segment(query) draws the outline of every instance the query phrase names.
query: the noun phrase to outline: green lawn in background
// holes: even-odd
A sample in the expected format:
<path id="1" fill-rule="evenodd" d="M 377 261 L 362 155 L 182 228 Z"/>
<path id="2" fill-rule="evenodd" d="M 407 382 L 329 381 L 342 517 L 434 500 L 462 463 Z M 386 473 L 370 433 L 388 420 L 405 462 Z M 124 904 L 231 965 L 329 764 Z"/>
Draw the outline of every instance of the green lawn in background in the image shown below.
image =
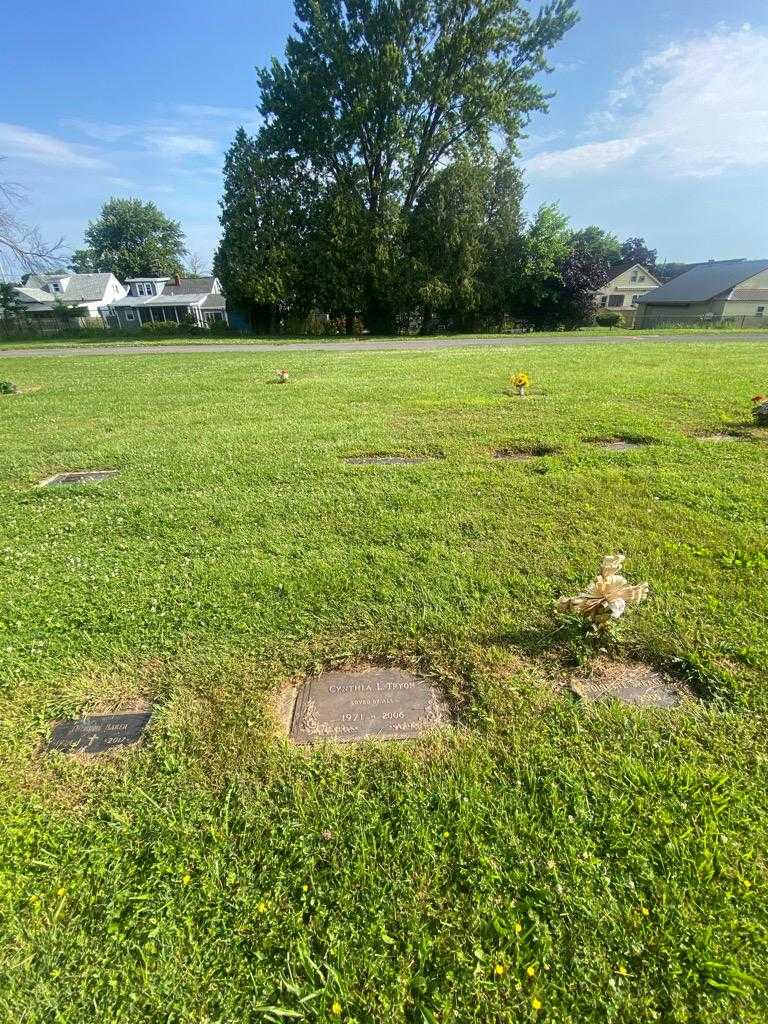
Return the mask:
<path id="1" fill-rule="evenodd" d="M 118 333 L 94 329 L 93 337 L 48 336 L 15 340 L 0 337 L 0 352 L 17 348 L 50 348 L 112 345 L 146 347 L 173 344 L 188 345 L 253 344 L 276 345 L 394 341 L 404 343 L 469 338 L 503 339 L 510 338 L 530 340 L 534 344 L 537 337 L 549 338 L 553 337 L 562 338 L 629 336 L 635 337 L 682 336 L 689 335 L 694 338 L 705 338 L 710 334 L 732 334 L 737 340 L 740 334 L 757 334 L 765 328 L 704 325 L 684 327 L 612 328 L 591 325 L 573 330 L 528 332 L 523 334 L 509 333 L 458 332 L 435 335 L 364 336 L 296 337 L 266 336 L 236 334 L 220 336 L 214 333 L 182 336 L 175 332 L 159 336 L 139 331 Z"/>
<path id="2" fill-rule="evenodd" d="M 755 1022 L 768 1020 L 766 673 L 768 669 L 768 434 L 749 425 L 749 397 L 768 388 L 768 343 L 705 343 L 393 353 L 297 353 L 9 360 L 1 371 L 24 391 L 0 404 L 0 1021 L 222 1024 L 269 1021 L 424 1022 Z M 391 660 L 441 680 L 461 720 L 454 732 L 403 744 L 295 749 L 281 737 L 274 708 L 282 688 L 324 665 Z M 629 616 L 621 636 L 622 652 L 683 671 L 706 699 L 674 712 L 579 704 L 563 687 L 573 652 L 556 629 L 552 603 L 588 583 L 604 553 L 627 552 L 626 575 L 652 584 L 652 599 Z M 144 745 L 99 762 L 40 753 L 50 723 L 85 711 L 134 707 L 152 701 L 153 721 Z M 120 468 L 117 479 L 99 486 L 39 490 L 36 483 L 60 470 Z M 343 457 L 370 452 L 443 455 L 417 466 L 349 466 Z M 556 453 L 527 463 L 494 460 L 494 448 L 548 446 Z M 643 437 L 646 447 L 619 454 L 583 442 L 601 436 Z M 523 401 L 504 392 L 513 370 L 531 374 L 531 394 Z M 697 432 L 735 430 L 744 440 L 701 442 Z M 272 383 L 284 364 L 292 383 Z"/>

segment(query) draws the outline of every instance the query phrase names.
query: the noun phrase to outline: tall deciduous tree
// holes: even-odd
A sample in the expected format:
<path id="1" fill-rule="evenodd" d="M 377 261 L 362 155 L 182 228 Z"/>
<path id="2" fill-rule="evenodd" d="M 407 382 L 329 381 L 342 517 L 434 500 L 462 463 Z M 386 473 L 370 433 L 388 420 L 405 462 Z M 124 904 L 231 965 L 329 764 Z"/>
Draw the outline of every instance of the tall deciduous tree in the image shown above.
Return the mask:
<path id="1" fill-rule="evenodd" d="M 632 261 L 643 265 L 652 270 L 655 266 L 656 262 L 657 250 L 652 250 L 648 248 L 644 238 L 629 238 L 621 244 L 620 260 L 625 261 Z"/>
<path id="2" fill-rule="evenodd" d="M 72 269 L 77 272 L 112 272 L 121 280 L 131 277 L 182 274 L 185 253 L 183 232 L 179 223 L 168 218 L 154 203 L 133 199 L 112 198 L 105 203 L 98 219 L 90 223 L 85 233 L 85 247 L 72 254 Z"/>
<path id="3" fill-rule="evenodd" d="M 263 125 L 258 139 L 264 153 L 296 163 L 304 175 L 324 187 L 332 181 L 366 219 L 369 254 L 365 267 L 364 308 L 371 328 L 391 328 L 392 249 L 403 230 L 403 222 L 440 168 L 465 153 L 481 159 L 488 153 L 493 137 L 502 136 L 511 149 L 532 111 L 546 108 L 546 95 L 534 77 L 546 67 L 545 53 L 577 19 L 572 0 L 552 0 L 533 18 L 518 0 L 296 0 L 297 28 L 287 42 L 285 62 L 274 61 L 259 73 Z"/>
<path id="4" fill-rule="evenodd" d="M 618 262 L 621 258 L 622 245 L 617 236 L 594 225 L 571 232 L 569 241 L 573 248 L 582 250 L 596 258 L 609 264 Z"/>

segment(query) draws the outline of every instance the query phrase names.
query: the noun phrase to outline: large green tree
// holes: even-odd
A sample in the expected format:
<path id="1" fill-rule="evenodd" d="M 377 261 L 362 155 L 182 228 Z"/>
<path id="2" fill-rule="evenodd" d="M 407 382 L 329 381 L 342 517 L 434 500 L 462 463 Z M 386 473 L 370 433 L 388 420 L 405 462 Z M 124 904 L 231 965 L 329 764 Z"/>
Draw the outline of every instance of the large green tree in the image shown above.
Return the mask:
<path id="1" fill-rule="evenodd" d="M 423 330 L 429 330 L 432 321 L 449 324 L 455 329 L 475 329 L 486 319 L 498 317 L 508 285 L 505 255 L 511 241 L 519 236 L 521 225 L 520 206 L 524 189 L 520 172 L 506 156 L 481 162 L 461 158 L 437 173 L 424 189 L 410 217 L 407 242 L 409 263 L 403 292 L 411 295 L 410 310 L 421 320 Z"/>
<path id="2" fill-rule="evenodd" d="M 112 198 L 105 203 L 98 219 L 90 222 L 85 234 L 85 247 L 73 253 L 71 264 L 75 272 L 113 272 L 119 280 L 139 276 L 161 276 L 183 273 L 185 252 L 183 232 L 179 223 L 168 218 L 154 203 L 133 199 Z"/>
<path id="3" fill-rule="evenodd" d="M 585 228 L 570 232 L 570 244 L 575 249 L 579 249 L 608 264 L 617 263 L 621 258 L 622 245 L 617 236 L 593 224 Z"/>
<path id="4" fill-rule="evenodd" d="M 300 181 L 313 182 L 319 195 L 329 188 L 349 220 L 339 234 L 356 239 L 349 256 L 356 261 L 363 241 L 365 258 L 352 269 L 365 317 L 372 330 L 393 327 L 393 288 L 401 262 L 398 249 L 406 234 L 408 217 L 439 170 L 464 156 L 484 162 L 495 143 L 511 149 L 532 111 L 546 108 L 546 95 L 536 76 L 546 68 L 546 52 L 577 19 L 572 0 L 553 0 L 532 17 L 520 0 L 296 0 L 296 30 L 287 42 L 285 59 L 259 71 L 263 124 L 256 142 L 261 158 L 291 162 Z M 225 236 L 231 220 L 225 208 L 222 217 Z"/>

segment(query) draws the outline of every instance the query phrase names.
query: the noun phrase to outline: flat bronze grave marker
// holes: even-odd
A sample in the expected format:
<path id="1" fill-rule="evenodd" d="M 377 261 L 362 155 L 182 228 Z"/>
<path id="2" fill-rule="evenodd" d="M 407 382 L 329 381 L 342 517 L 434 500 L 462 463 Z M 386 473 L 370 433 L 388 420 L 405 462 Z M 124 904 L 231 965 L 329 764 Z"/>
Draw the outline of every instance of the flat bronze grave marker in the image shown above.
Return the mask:
<path id="1" fill-rule="evenodd" d="M 606 450 L 620 452 L 625 452 L 645 447 L 650 443 L 643 440 L 636 440 L 624 438 L 599 438 L 592 439 L 588 442 L 596 445 Z"/>
<path id="2" fill-rule="evenodd" d="M 57 474 L 41 482 L 40 486 L 60 486 L 73 485 L 87 483 L 100 483 L 113 478 L 118 475 L 118 470 L 94 470 L 90 471 L 74 471 Z"/>
<path id="3" fill-rule="evenodd" d="M 436 459 L 443 458 L 439 456 L 414 455 L 410 456 L 404 455 L 366 455 L 348 457 L 344 460 L 347 464 L 354 465 L 402 465 L 419 464 Z"/>
<path id="4" fill-rule="evenodd" d="M 522 461 L 545 457 L 551 455 L 556 454 L 554 450 L 543 448 L 536 448 L 524 449 L 508 448 L 498 449 L 493 452 L 493 458 L 499 460 L 517 460 Z"/>
<path id="5" fill-rule="evenodd" d="M 151 712 L 132 712 L 114 714 L 90 716 L 58 723 L 54 728 L 47 749 L 71 753 L 97 754 L 133 744 L 139 741 L 151 718 Z"/>
<path id="6" fill-rule="evenodd" d="M 449 722 L 450 716 L 444 698 L 431 683 L 406 671 L 392 668 L 370 668 L 356 671 L 329 671 L 307 681 L 300 688 L 295 702 L 289 736 L 296 744 L 309 744 L 330 740 L 345 743 L 371 738 L 382 739 L 405 739 L 417 736 Z"/>
<path id="7" fill-rule="evenodd" d="M 696 699 L 695 694 L 681 681 L 672 678 L 642 663 L 629 664 L 612 666 L 586 679 L 573 680 L 570 687 L 582 700 L 600 703 L 614 701 L 639 707 L 652 707 L 664 709 L 673 709 Z"/>

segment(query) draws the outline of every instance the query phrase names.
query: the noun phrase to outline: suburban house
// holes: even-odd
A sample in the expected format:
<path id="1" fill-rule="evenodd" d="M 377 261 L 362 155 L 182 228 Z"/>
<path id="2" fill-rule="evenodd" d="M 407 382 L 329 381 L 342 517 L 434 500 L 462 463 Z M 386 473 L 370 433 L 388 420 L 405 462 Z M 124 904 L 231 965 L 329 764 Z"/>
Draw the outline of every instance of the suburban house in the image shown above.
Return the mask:
<path id="1" fill-rule="evenodd" d="M 209 326 L 218 321 L 228 324 L 226 300 L 217 277 L 181 278 L 177 277 L 136 277 L 125 280 L 129 289 L 128 294 L 106 305 L 102 312 L 105 322 L 110 326 L 124 328 L 139 328 L 145 324 L 190 321 L 201 327 Z"/>
<path id="2" fill-rule="evenodd" d="M 24 283 L 14 290 L 24 306 L 24 315 L 37 318 L 52 318 L 60 302 L 71 308 L 83 309 L 83 319 L 99 319 L 102 306 L 125 297 L 127 291 L 112 273 L 83 274 L 73 273 L 31 274 L 24 279 Z"/>
<path id="3" fill-rule="evenodd" d="M 762 326 L 768 324 L 768 260 L 748 260 L 713 261 L 698 265 L 640 298 L 634 326 L 652 326 L 664 323 L 688 323 L 698 321 L 715 321 L 734 320 L 745 326 Z"/>
<path id="4" fill-rule="evenodd" d="M 661 281 L 651 273 L 647 267 L 632 261 L 625 261 L 610 268 L 608 281 L 594 294 L 598 310 L 605 307 L 621 312 L 627 324 L 632 324 L 639 299 L 649 291 L 660 286 Z"/>

